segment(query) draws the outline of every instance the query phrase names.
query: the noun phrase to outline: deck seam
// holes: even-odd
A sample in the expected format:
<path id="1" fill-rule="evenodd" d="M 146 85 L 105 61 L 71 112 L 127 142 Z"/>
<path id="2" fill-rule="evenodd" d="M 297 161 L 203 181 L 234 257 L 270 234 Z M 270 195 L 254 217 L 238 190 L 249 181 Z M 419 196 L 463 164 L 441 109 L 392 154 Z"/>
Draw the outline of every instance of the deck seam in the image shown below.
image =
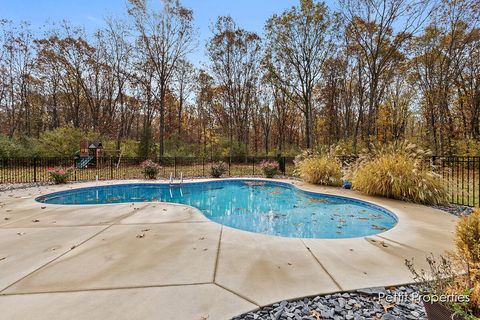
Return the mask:
<path id="1" fill-rule="evenodd" d="M 315 255 L 312 251 L 309 246 L 307 246 L 303 239 L 300 239 L 300 240 L 305 247 L 320 266 L 330 278 L 340 291 L 344 291 L 344 289 L 342 287 L 336 280 L 333 276 L 320 261 Z"/>
<path id="2" fill-rule="evenodd" d="M 223 233 L 223 225 L 221 225 L 220 233 L 218 242 L 216 258 L 215 262 L 213 278 L 212 283 L 215 283 L 217 272 L 219 261 L 221 246 L 222 237 Z"/>
<path id="3" fill-rule="evenodd" d="M 15 281 L 9 285 L 4 288 L 0 290 L 0 294 L 1 296 L 4 292 L 4 291 L 10 288 L 21 281 L 25 279 L 31 275 L 41 270 L 57 260 L 81 246 L 95 237 L 99 235 L 113 226 L 113 224 L 111 224 L 99 231 L 95 233 L 95 234 L 76 245 L 75 245 L 73 249 L 71 248 L 58 256 L 42 265 L 34 270 L 30 272 L 26 275 Z"/>
<path id="4" fill-rule="evenodd" d="M 199 282 L 197 283 L 174 284 L 156 285 L 132 286 L 111 287 L 107 288 L 97 288 L 70 290 L 58 290 L 48 291 L 26 292 L 0 293 L 0 297 L 5 296 L 30 295 L 39 294 L 49 294 L 68 293 L 87 292 L 98 291 L 121 290 L 144 289 L 153 288 L 180 287 L 206 285 L 216 285 L 211 282 Z"/>
<path id="5" fill-rule="evenodd" d="M 253 300 L 250 299 L 228 288 L 216 282 L 213 283 L 213 284 L 229 292 L 254 305 L 259 308 L 260 308 L 261 305 Z"/>

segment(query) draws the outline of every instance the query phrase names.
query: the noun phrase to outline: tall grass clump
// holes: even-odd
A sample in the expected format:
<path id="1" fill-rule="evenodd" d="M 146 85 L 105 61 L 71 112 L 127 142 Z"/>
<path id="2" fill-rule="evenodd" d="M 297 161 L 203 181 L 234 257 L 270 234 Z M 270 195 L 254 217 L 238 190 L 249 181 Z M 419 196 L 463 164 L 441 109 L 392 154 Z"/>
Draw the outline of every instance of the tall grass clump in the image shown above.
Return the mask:
<path id="1" fill-rule="evenodd" d="M 326 151 L 310 152 L 307 151 L 296 157 L 295 162 L 295 172 L 300 178 L 306 182 L 314 184 L 333 186 L 337 186 L 341 185 L 343 173 L 342 170 L 342 165 L 333 150 Z"/>
<path id="2" fill-rule="evenodd" d="M 427 256 L 426 260 L 429 268 L 417 270 L 413 260 L 406 260 L 406 265 L 412 273 L 415 281 L 418 282 L 424 294 L 434 297 L 448 296 L 453 297 L 463 296 L 465 301 L 438 301 L 453 314 L 460 317 L 452 317 L 456 319 L 475 320 L 480 318 L 480 210 L 476 209 L 470 216 L 466 216 L 461 217 L 456 226 L 455 241 L 455 250 L 448 252 L 446 256 L 435 257 L 434 255 Z"/>
<path id="3" fill-rule="evenodd" d="M 354 165 L 353 165 L 349 174 L 355 189 L 370 195 L 376 195 L 411 202 L 430 205 L 444 204 L 448 204 L 448 195 L 447 190 L 440 176 L 434 172 L 431 164 L 426 161 L 426 158 L 429 153 L 408 142 L 400 142 L 377 148 L 373 147 L 371 151 L 364 151 Z"/>

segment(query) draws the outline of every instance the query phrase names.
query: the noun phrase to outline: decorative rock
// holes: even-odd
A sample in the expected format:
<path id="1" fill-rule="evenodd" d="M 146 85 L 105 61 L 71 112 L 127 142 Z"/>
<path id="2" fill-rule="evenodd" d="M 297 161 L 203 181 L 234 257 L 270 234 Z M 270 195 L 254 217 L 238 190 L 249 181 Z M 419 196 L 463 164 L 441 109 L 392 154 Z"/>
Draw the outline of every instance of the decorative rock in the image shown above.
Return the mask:
<path id="1" fill-rule="evenodd" d="M 395 303 L 388 303 L 389 307 L 386 312 L 381 303 L 385 304 L 385 301 L 379 301 L 378 294 L 382 293 L 390 295 L 409 294 L 419 291 L 416 287 L 412 285 L 389 289 L 381 288 L 370 288 L 359 290 L 356 292 L 344 292 L 320 296 L 293 301 L 282 301 L 250 313 L 233 318 L 235 320 L 316 320 L 315 314 L 321 316 L 321 320 L 328 319 L 339 320 L 343 319 L 352 320 L 377 319 L 386 320 L 421 319 L 425 319 L 425 311 L 422 304 L 416 304 L 415 301 L 406 301 Z"/>

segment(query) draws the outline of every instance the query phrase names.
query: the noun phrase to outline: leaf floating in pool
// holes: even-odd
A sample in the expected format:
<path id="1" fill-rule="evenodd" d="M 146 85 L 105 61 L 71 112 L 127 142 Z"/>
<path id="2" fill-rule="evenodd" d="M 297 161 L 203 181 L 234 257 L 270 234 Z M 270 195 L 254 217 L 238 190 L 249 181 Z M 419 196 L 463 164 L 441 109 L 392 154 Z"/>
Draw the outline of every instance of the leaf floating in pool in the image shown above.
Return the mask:
<path id="1" fill-rule="evenodd" d="M 388 229 L 380 226 L 374 225 L 372 225 L 372 228 L 376 230 L 382 231 L 386 231 Z"/>
<path id="2" fill-rule="evenodd" d="M 252 181 L 246 181 L 242 183 L 249 186 L 264 186 L 265 184 L 264 182 Z"/>
<path id="3" fill-rule="evenodd" d="M 284 214 L 280 214 L 274 213 L 276 214 L 268 214 L 267 217 L 270 218 L 277 219 L 281 217 L 285 217 L 288 215 Z"/>
<path id="4" fill-rule="evenodd" d="M 281 193 L 278 191 L 273 191 L 268 194 L 270 195 L 277 195 Z"/>
<path id="5" fill-rule="evenodd" d="M 370 218 L 362 217 L 357 218 L 360 220 L 366 220 L 364 221 L 370 220 Z"/>
<path id="6" fill-rule="evenodd" d="M 308 199 L 307 204 L 320 203 L 327 203 L 329 202 L 328 199 L 318 198 L 309 198 L 309 201 Z"/>

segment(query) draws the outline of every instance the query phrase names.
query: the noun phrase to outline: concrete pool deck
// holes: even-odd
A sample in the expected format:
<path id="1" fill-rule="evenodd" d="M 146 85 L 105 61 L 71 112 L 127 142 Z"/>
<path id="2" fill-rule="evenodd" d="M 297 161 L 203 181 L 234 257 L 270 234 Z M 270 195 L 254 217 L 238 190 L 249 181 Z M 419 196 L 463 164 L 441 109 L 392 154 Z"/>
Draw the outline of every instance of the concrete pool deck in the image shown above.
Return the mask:
<path id="1" fill-rule="evenodd" d="M 403 261 L 414 257 L 416 266 L 425 266 L 425 256 L 430 253 L 439 254 L 451 249 L 456 216 L 431 208 L 388 199 L 366 196 L 354 191 L 310 185 L 295 181 L 289 181 L 304 190 L 345 196 L 364 200 L 383 206 L 396 214 L 399 221 L 394 228 L 374 236 L 346 239 L 303 239 L 275 237 L 233 229 L 210 221 L 198 210 L 187 206 L 163 203 L 135 203 L 77 206 L 42 204 L 33 200 L 36 196 L 57 191 L 99 185 L 137 183 L 146 181 L 131 180 L 91 183 L 78 183 L 61 186 L 46 186 L 0 192 L 0 309 L 4 319 L 152 319 L 223 320 L 281 300 L 370 287 L 404 284 L 413 281 Z"/>

